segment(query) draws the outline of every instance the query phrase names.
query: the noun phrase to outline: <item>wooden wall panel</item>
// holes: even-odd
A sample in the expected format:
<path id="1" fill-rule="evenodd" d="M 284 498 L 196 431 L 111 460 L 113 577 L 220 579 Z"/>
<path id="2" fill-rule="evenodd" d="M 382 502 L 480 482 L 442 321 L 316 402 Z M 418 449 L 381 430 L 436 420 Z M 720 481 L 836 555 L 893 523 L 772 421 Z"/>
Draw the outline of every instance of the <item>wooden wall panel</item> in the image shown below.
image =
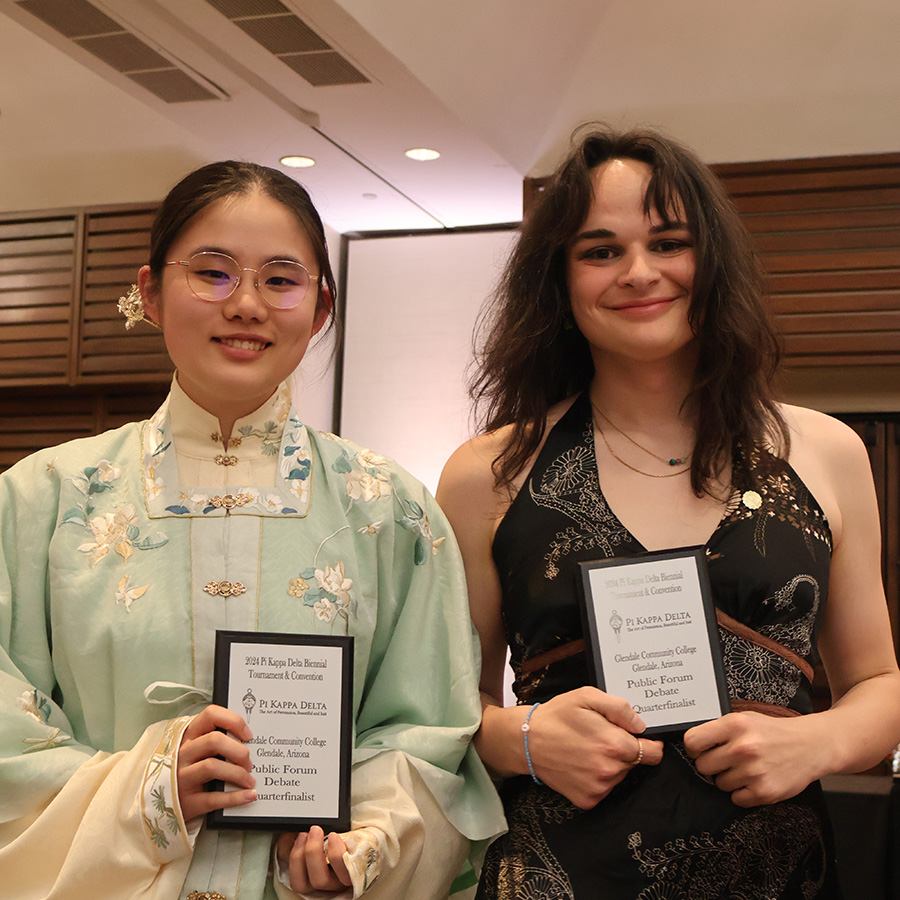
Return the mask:
<path id="1" fill-rule="evenodd" d="M 66 383 L 71 363 L 71 335 L 73 324 L 79 218 L 76 212 L 64 211 L 29 214 L 0 215 L 0 385 L 13 385 Z"/>
<path id="2" fill-rule="evenodd" d="M 116 377 L 125 382 L 162 381 L 171 377 L 172 368 L 162 336 L 146 324 L 140 324 L 131 331 L 124 330 L 124 321 L 117 309 L 118 299 L 136 279 L 139 268 L 147 262 L 150 230 L 154 209 L 146 207 L 94 209 L 87 212 L 82 301 L 79 318 L 77 383 L 107 382 Z"/>
<path id="3" fill-rule="evenodd" d="M 148 418 L 160 405 L 166 394 L 166 388 L 141 386 L 134 389 L 118 389 L 111 392 L 104 389 L 66 388 L 27 388 L 0 391 L 0 472 L 39 449 L 56 445 L 75 438 L 90 436 L 129 422 Z"/>
<path id="4" fill-rule="evenodd" d="M 726 186 L 754 239 L 769 276 L 772 308 L 784 338 L 786 366 L 900 364 L 900 154 L 875 155 L 713 166 Z"/>

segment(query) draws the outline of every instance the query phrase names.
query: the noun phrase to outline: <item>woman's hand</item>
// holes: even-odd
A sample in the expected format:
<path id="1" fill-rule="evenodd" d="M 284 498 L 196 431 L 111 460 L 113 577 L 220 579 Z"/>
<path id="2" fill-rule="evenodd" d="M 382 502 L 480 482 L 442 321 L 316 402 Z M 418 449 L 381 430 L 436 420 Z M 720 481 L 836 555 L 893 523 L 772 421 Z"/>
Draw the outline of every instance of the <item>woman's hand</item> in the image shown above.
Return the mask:
<path id="1" fill-rule="evenodd" d="M 253 737 L 243 718 L 231 711 L 219 706 L 211 705 L 194 717 L 184 731 L 178 756 L 177 779 L 180 804 L 183 816 L 186 821 L 214 810 L 244 805 L 256 799 L 255 779 L 250 773 L 251 767 L 249 751 L 242 741 L 248 741 Z M 203 786 L 211 780 L 220 780 L 243 789 L 231 791 L 206 791 Z M 220 728 L 230 733 L 223 733 Z"/>
<path id="2" fill-rule="evenodd" d="M 341 891 L 352 883 L 343 858 L 346 847 L 341 837 L 335 833 L 329 834 L 326 846 L 324 831 L 320 826 L 313 826 L 308 833 L 285 833 L 280 836 L 277 843 L 277 854 L 282 871 L 289 873 L 291 889 L 296 892 L 307 892 L 312 890 Z"/>
<path id="3" fill-rule="evenodd" d="M 817 716 L 778 718 L 748 711 L 729 714 L 690 729 L 685 733 L 684 744 L 688 755 L 695 760 L 698 771 L 705 775 L 714 777 L 717 787 L 732 794 L 732 800 L 737 806 L 746 807 L 771 804 L 795 796 L 829 769 L 827 762 L 818 758 L 827 751 L 828 742 L 826 736 L 816 734 Z"/>
<path id="4" fill-rule="evenodd" d="M 605 693 L 593 687 L 584 687 L 557 696 L 536 708 L 531 716 L 528 737 L 531 759 L 536 776 L 582 809 L 592 808 L 623 780 L 634 765 L 657 765 L 664 755 L 662 742 L 635 737 L 645 730 L 645 725 L 626 700 Z M 528 708 L 516 707 L 520 712 Z"/>

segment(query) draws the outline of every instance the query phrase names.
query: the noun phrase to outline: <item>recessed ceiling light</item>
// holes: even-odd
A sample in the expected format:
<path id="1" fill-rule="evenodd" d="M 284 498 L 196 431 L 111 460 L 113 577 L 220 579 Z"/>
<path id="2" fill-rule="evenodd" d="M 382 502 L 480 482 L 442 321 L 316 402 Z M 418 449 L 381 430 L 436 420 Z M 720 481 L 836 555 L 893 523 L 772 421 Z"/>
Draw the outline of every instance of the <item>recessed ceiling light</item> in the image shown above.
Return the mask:
<path id="1" fill-rule="evenodd" d="M 410 158 L 419 161 L 429 161 L 434 160 L 440 157 L 440 153 L 436 150 L 424 148 L 415 148 L 405 151 L 405 155 Z"/>
<path id="2" fill-rule="evenodd" d="M 303 156 L 285 156 L 280 159 L 280 163 L 285 166 L 295 168 L 307 168 L 315 165 L 315 160 L 309 157 Z"/>
<path id="3" fill-rule="evenodd" d="M 377 199 L 377 194 L 368 192 L 362 194 L 362 198 L 369 200 L 373 200 Z"/>

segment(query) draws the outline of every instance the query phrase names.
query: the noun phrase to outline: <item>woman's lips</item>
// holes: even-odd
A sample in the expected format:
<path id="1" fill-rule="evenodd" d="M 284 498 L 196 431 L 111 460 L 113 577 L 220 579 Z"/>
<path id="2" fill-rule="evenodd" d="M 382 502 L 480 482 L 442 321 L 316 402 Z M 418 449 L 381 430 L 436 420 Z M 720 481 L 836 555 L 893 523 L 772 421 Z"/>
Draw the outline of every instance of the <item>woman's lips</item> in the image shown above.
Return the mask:
<path id="1" fill-rule="evenodd" d="M 223 345 L 237 349 L 244 350 L 260 351 L 264 349 L 268 346 L 268 342 L 256 339 L 240 338 L 232 338 L 220 337 L 215 339 Z"/>

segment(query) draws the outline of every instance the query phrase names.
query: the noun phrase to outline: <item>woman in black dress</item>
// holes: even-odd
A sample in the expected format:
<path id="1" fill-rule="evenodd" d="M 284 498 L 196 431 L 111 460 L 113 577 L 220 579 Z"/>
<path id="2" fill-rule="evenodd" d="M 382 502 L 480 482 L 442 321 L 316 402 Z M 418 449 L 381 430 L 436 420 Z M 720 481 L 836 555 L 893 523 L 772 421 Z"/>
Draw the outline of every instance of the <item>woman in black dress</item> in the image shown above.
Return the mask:
<path id="1" fill-rule="evenodd" d="M 474 393 L 486 405 L 485 433 L 463 445 L 447 463 L 438 493 L 464 552 L 472 613 L 482 641 L 484 719 L 475 741 L 484 760 L 501 778 L 510 832 L 489 848 L 479 898 L 645 900 L 840 897 L 818 779 L 827 773 L 859 771 L 877 763 L 900 737 L 900 686 L 880 576 L 879 528 L 874 490 L 865 449 L 852 431 L 827 415 L 775 402 L 771 388 L 779 351 L 764 306 L 762 277 L 749 237 L 716 178 L 688 150 L 654 133 L 596 131 L 583 137 L 557 171 L 522 232 L 497 295 Z M 576 595 L 577 562 L 690 545 L 705 545 L 733 712 L 664 742 L 640 737 L 645 724 L 626 701 L 590 687 Z M 834 701 L 829 710 L 813 713 L 809 693 L 817 651 L 825 662 Z M 507 645 L 511 652 L 518 705 L 503 707 L 502 676 Z"/>

